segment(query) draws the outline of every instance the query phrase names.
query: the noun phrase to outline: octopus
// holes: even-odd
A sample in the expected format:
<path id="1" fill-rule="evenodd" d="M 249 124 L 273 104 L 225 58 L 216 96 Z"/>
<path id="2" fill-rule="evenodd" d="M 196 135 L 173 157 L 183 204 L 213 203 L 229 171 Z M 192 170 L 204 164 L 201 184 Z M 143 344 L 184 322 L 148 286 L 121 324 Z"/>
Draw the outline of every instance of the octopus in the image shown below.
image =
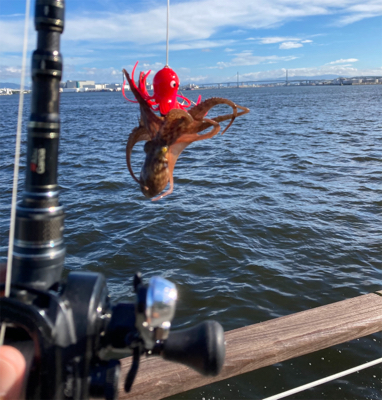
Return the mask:
<path id="1" fill-rule="evenodd" d="M 184 149 L 193 142 L 209 139 L 218 134 L 221 129 L 220 122 L 231 120 L 221 134 L 225 133 L 237 117 L 241 116 L 249 112 L 248 108 L 240 106 L 228 99 L 215 97 L 204 100 L 187 111 L 179 108 L 173 108 L 163 116 L 156 115 L 137 89 L 127 71 L 123 68 L 123 72 L 140 107 L 141 114 L 139 126 L 135 127 L 129 136 L 126 147 L 126 157 L 127 167 L 133 179 L 138 183 L 143 194 L 154 201 L 161 199 L 173 192 L 174 184 L 173 171 L 178 158 Z M 139 179 L 134 174 L 131 164 L 131 156 L 133 148 L 139 141 L 146 141 L 144 148 L 146 156 Z M 206 118 L 207 113 L 214 107 L 223 104 L 232 108 L 231 113 L 211 118 Z M 210 129 L 206 134 L 200 132 Z M 169 185 L 168 191 L 163 192 Z"/>

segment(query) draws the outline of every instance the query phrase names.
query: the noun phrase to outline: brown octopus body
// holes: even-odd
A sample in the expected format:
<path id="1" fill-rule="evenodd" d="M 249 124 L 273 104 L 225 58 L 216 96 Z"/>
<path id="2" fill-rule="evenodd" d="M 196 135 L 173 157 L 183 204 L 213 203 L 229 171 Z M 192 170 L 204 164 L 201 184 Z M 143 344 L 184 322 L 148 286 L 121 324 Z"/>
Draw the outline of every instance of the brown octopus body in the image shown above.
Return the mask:
<path id="1" fill-rule="evenodd" d="M 151 198 L 164 190 L 169 182 L 169 174 L 167 154 L 168 152 L 168 146 L 164 145 L 162 141 L 155 140 L 146 142 L 144 149 L 146 156 L 145 162 L 142 168 L 140 176 L 140 184 L 143 194 L 147 197 Z"/>
<path id="2" fill-rule="evenodd" d="M 231 120 L 222 133 L 226 131 L 237 117 L 248 113 L 250 109 L 237 105 L 228 99 L 220 98 L 210 98 L 195 106 L 187 112 L 180 109 L 173 109 L 164 116 L 157 116 L 151 109 L 135 88 L 127 71 L 123 70 L 132 91 L 140 105 L 141 115 L 139 126 L 133 129 L 129 136 L 126 148 L 126 158 L 128 170 L 133 178 L 140 185 L 142 193 L 147 197 L 151 198 L 161 193 L 169 182 L 170 186 L 166 192 L 152 199 L 153 201 L 158 200 L 172 193 L 174 184 L 173 177 L 173 171 L 177 160 L 182 151 L 191 143 L 213 137 L 220 131 L 220 122 Z M 147 141 L 144 147 L 146 158 L 138 180 L 132 169 L 130 160 L 133 147 L 138 141 Z M 204 117 L 213 107 L 220 104 L 226 104 L 232 108 L 232 113 L 210 119 Z M 212 127 L 210 131 L 203 134 L 198 133 Z"/>

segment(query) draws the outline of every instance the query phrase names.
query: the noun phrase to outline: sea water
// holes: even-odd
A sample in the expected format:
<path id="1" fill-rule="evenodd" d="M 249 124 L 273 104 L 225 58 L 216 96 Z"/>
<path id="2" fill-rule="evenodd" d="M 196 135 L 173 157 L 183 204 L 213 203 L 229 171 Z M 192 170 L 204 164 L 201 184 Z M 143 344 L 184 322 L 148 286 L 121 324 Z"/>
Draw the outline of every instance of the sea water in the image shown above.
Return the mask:
<path id="1" fill-rule="evenodd" d="M 133 301 L 132 276 L 138 270 L 146 278 L 159 274 L 175 282 L 180 293 L 173 329 L 189 327 L 205 319 L 214 319 L 220 322 L 226 331 L 354 297 L 381 289 L 382 219 L 382 134 L 381 107 L 382 85 L 365 86 L 283 87 L 187 91 L 182 93 L 195 101 L 200 93 L 203 99 L 215 96 L 224 97 L 251 109 L 250 113 L 237 119 L 224 135 L 191 144 L 181 155 L 174 170 L 174 193 L 156 203 L 146 199 L 126 168 L 125 148 L 128 135 L 138 122 L 139 106 L 125 102 L 120 93 L 66 93 L 61 95 L 61 134 L 59 164 L 60 199 L 66 210 L 65 239 L 67 247 L 65 271 L 93 271 L 105 274 L 113 301 Z M 382 356 L 381 334 L 375 334 L 178 395 L 173 399 L 260 399 L 375 359 Z M 0 262 L 5 261 L 7 250 L 18 100 L 18 96 L 2 96 L 0 126 Z M 381 369 L 379 365 L 290 397 L 294 399 L 381 399 Z M 23 188 L 26 158 L 26 127 L 29 116 L 30 96 L 26 94 L 21 155 L 20 194 Z M 133 153 L 132 164 L 137 177 L 144 158 L 142 143 L 138 143 Z M 230 112 L 228 106 L 209 111 L 208 117 Z"/>

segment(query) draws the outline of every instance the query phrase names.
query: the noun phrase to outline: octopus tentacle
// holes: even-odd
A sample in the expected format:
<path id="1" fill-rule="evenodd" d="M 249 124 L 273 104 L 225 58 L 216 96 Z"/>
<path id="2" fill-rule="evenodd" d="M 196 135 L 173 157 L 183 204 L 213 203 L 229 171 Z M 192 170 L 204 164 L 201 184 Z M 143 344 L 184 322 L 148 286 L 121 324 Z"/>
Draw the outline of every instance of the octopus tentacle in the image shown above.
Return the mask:
<path id="1" fill-rule="evenodd" d="M 140 90 L 135 83 L 134 76 L 135 71 L 138 64 L 138 62 L 137 61 L 133 68 L 131 78 L 129 81 L 130 88 L 134 87 L 133 88 L 139 91 Z M 122 93 L 124 98 L 128 101 L 133 103 L 137 103 L 138 101 L 131 100 L 126 97 L 124 89 L 126 81 L 123 82 Z M 138 85 L 140 85 L 141 77 L 141 73 L 138 81 Z M 144 96 L 146 95 L 142 94 L 143 97 L 146 97 Z"/>
<path id="2" fill-rule="evenodd" d="M 188 111 L 191 116 L 196 120 L 201 120 L 206 114 L 210 109 L 217 105 L 223 104 L 227 104 L 228 105 L 233 109 L 233 113 L 234 113 L 236 118 L 237 112 L 237 108 L 235 104 L 235 103 L 230 100 L 222 98 L 214 97 L 203 101 Z"/>
<path id="3" fill-rule="evenodd" d="M 190 123 L 191 121 L 192 123 L 194 119 L 192 117 L 187 111 L 180 109 L 173 109 L 169 111 L 169 112 L 166 116 L 165 120 L 164 121 L 164 125 L 165 127 L 168 123 L 172 123 L 173 121 L 181 119 L 186 120 Z"/>
<path id="4" fill-rule="evenodd" d="M 189 130 L 189 125 L 194 122 L 193 118 L 185 110 L 179 109 L 172 109 L 166 116 L 162 126 L 158 133 L 157 138 L 161 139 L 168 145 L 170 145 L 176 141 L 178 137 L 179 137 Z"/>
<path id="5" fill-rule="evenodd" d="M 178 137 L 174 143 L 170 146 L 169 153 L 168 157 L 173 158 L 173 168 L 179 156 L 186 147 L 193 142 L 207 139 L 211 138 L 219 133 L 220 129 L 220 125 L 216 122 L 212 120 L 205 119 L 209 124 L 215 126 L 211 131 L 207 133 L 202 135 L 198 135 L 197 133 L 192 133 L 193 131 L 192 129 L 188 129 L 190 133 L 186 133 Z M 171 177 L 173 170 L 170 169 L 170 161 L 169 164 L 169 171 Z"/>
<path id="6" fill-rule="evenodd" d="M 227 114 L 225 115 L 224 115 L 212 118 L 213 121 L 218 122 L 218 123 L 223 122 L 234 117 L 234 114 Z M 250 111 L 248 108 L 240 106 L 236 104 L 236 107 L 241 110 L 236 116 L 237 117 L 241 116 L 248 113 Z M 212 126 L 208 123 L 204 122 L 199 127 L 197 131 L 198 132 L 200 132 Z M 226 131 L 232 123 L 232 120 L 231 123 L 226 127 L 222 133 L 222 134 L 226 132 Z"/>
<path id="7" fill-rule="evenodd" d="M 154 138 L 160 127 L 162 123 L 163 119 L 155 114 L 142 96 L 138 89 L 136 88 L 134 83 L 125 69 L 122 69 L 124 73 L 132 91 L 140 106 L 141 112 L 141 118 L 147 130 L 150 134 L 152 138 Z"/>
<path id="8" fill-rule="evenodd" d="M 210 124 L 210 125 L 214 125 L 214 128 L 209 132 L 203 135 L 199 135 L 195 133 L 186 133 L 178 137 L 174 143 L 170 146 L 168 156 L 167 154 L 169 180 L 170 186 L 168 190 L 164 193 L 151 200 L 153 201 L 157 201 L 170 194 L 173 192 L 174 182 L 173 173 L 175 165 L 179 156 L 182 152 L 187 146 L 195 141 L 198 141 L 210 138 L 214 136 L 218 133 L 220 129 L 220 125 L 216 122 L 212 120 L 206 119 Z M 191 132 L 192 132 L 191 124 L 189 127 Z"/>
<path id="9" fill-rule="evenodd" d="M 219 132 L 221 128 L 219 124 L 215 121 L 211 119 L 204 118 L 202 122 L 208 123 L 208 127 L 213 126 L 215 127 L 209 132 L 201 135 L 195 132 L 197 127 L 200 125 L 200 121 L 194 121 L 193 125 L 191 125 L 189 131 L 186 133 L 180 136 L 174 143 L 175 144 L 185 142 L 189 144 L 195 141 L 205 140 L 206 139 L 211 138 L 219 133 Z"/>
<path id="10" fill-rule="evenodd" d="M 204 116 L 205 116 L 208 111 L 215 106 L 221 104 L 226 104 L 232 107 L 233 113 L 228 115 L 230 116 L 225 119 L 231 119 L 231 120 L 222 132 L 223 135 L 232 124 L 237 116 L 237 107 L 235 103 L 230 100 L 222 98 L 210 98 L 195 106 L 189 112 L 196 120 L 200 120 Z M 198 132 L 199 132 L 209 127 L 209 126 L 204 123 L 203 128 L 199 127 Z"/>
<path id="11" fill-rule="evenodd" d="M 233 114 L 227 114 L 225 115 L 224 115 L 212 118 L 214 121 L 218 122 L 222 122 L 224 121 L 232 118 Z M 248 108 L 235 104 L 238 109 L 242 110 L 242 111 L 237 113 L 236 117 L 242 116 L 250 111 Z"/>
<path id="12" fill-rule="evenodd" d="M 126 161 L 128 169 L 131 175 L 136 182 L 140 183 L 139 179 L 137 179 L 132 169 L 131 164 L 131 158 L 132 150 L 135 144 L 140 141 L 147 140 L 145 141 L 151 140 L 150 134 L 147 131 L 144 126 L 140 125 L 138 127 L 134 128 L 130 135 L 129 136 L 126 147 Z"/>
<path id="13" fill-rule="evenodd" d="M 161 199 L 166 196 L 172 193 L 173 192 L 174 184 L 173 172 L 177 158 L 174 159 L 173 155 L 171 153 L 167 155 L 168 162 L 169 176 L 169 182 L 170 186 L 168 190 L 162 194 L 152 199 L 152 201 L 156 201 Z"/>
<path id="14" fill-rule="evenodd" d="M 129 99 L 126 95 L 125 92 L 125 88 L 126 80 L 123 81 L 122 90 L 122 94 L 124 98 L 128 101 L 132 103 L 138 103 L 137 101 Z"/>

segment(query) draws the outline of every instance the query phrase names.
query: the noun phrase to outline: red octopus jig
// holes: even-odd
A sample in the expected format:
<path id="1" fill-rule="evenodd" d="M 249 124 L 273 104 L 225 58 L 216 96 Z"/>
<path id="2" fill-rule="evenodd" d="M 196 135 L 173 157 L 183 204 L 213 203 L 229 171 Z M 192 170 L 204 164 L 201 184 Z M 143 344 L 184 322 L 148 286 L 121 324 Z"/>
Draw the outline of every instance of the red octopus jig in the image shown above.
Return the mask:
<path id="1" fill-rule="evenodd" d="M 134 78 L 134 73 L 138 63 L 137 61 L 132 71 L 131 79 L 135 89 L 136 89 L 153 111 L 159 111 L 162 115 L 166 115 L 171 109 L 180 109 L 185 110 L 191 106 L 191 101 L 183 96 L 177 93 L 179 86 L 179 79 L 176 73 L 172 69 L 167 66 L 157 72 L 153 80 L 153 96 L 150 96 L 146 88 L 146 80 L 151 71 L 150 69 L 147 73 L 141 72 L 139 76 L 138 87 L 135 83 Z M 123 82 L 122 93 L 127 101 L 137 103 L 137 101 L 130 100 L 126 97 L 124 88 L 126 81 Z M 199 104 L 202 100 L 200 95 L 195 105 Z M 178 98 L 182 99 L 184 103 L 179 103 L 177 99 Z"/>

